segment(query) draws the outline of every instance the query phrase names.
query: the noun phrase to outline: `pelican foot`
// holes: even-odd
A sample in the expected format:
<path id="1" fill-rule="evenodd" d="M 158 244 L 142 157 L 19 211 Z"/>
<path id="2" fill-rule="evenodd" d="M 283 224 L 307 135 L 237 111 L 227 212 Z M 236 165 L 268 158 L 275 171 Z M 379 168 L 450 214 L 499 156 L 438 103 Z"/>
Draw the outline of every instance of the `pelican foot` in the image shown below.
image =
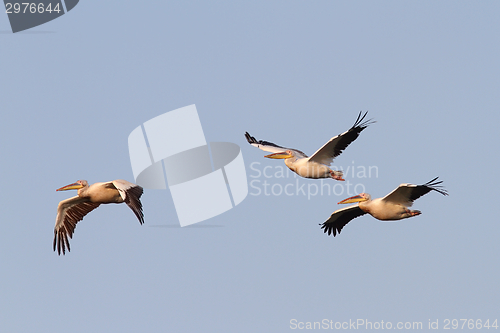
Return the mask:
<path id="1" fill-rule="evenodd" d="M 338 174 L 334 173 L 336 172 L 332 170 L 333 171 L 330 171 L 331 178 L 332 178 L 339 181 L 344 181 L 346 180 L 342 178 L 342 173 Z"/>
<path id="2" fill-rule="evenodd" d="M 411 217 L 416 216 L 421 214 L 421 211 L 417 210 L 410 210 L 406 208 L 405 209 L 407 216 L 407 217 Z"/>
<path id="3" fill-rule="evenodd" d="M 416 216 L 421 214 L 421 211 L 417 210 L 412 210 L 414 211 L 410 211 L 411 215 L 412 216 Z"/>

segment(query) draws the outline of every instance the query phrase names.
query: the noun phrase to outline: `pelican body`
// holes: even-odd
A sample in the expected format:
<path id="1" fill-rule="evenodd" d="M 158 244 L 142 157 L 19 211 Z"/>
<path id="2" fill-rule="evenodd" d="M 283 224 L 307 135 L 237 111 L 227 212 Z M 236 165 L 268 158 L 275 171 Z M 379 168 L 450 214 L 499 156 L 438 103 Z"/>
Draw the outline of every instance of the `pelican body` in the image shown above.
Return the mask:
<path id="1" fill-rule="evenodd" d="M 108 182 L 103 182 L 95 183 L 89 186 L 87 180 L 81 180 L 58 189 L 55 191 L 63 191 L 77 189 L 77 196 L 59 202 L 54 233 L 53 248 L 55 252 L 57 244 L 58 254 L 65 253 L 66 246 L 70 252 L 70 246 L 68 238 L 72 238 L 73 233 L 77 223 L 83 219 L 85 215 L 96 208 L 101 204 L 117 203 L 117 204 L 125 202 L 132 210 L 139 220 L 140 224 L 144 223 L 142 207 L 140 200 L 143 190 L 140 186 L 124 180 L 116 180 Z"/>
<path id="2" fill-rule="evenodd" d="M 283 159 L 288 168 L 302 177 L 315 179 L 326 178 L 332 178 L 343 182 L 343 171 L 333 170 L 329 167 L 333 161 L 334 158 L 341 154 L 343 150 L 352 143 L 367 126 L 374 122 L 371 120 L 363 121 L 367 114 L 367 112 L 362 115 L 360 111 L 357 119 L 352 127 L 347 131 L 332 138 L 311 156 L 309 157 L 300 150 L 287 148 L 275 144 L 267 141 L 258 141 L 247 132 L 245 134 L 247 141 L 253 146 L 265 151 L 274 153 L 263 157 L 274 159 Z"/>
<path id="3" fill-rule="evenodd" d="M 448 195 L 447 191 L 439 185 L 443 181 L 437 181 L 438 177 L 422 185 L 402 184 L 397 188 L 383 198 L 371 199 L 370 194 L 364 193 L 342 200 L 337 204 L 358 203 L 357 205 L 352 206 L 335 211 L 328 220 L 323 223 L 321 228 L 329 235 L 333 233 L 333 236 L 341 232 L 342 228 L 353 219 L 368 213 L 378 220 L 388 221 L 393 220 L 399 220 L 415 216 L 420 215 L 421 211 L 408 209 L 413 205 L 413 201 L 433 190 L 443 195 Z"/>
<path id="4" fill-rule="evenodd" d="M 273 154 L 264 156 L 270 158 L 284 158 L 285 165 L 291 170 L 296 173 L 300 176 L 306 178 L 320 179 L 321 178 L 332 178 L 337 180 L 344 181 L 342 171 L 333 170 L 326 165 L 313 161 L 308 158 L 302 158 L 298 156 L 291 150 L 287 150 L 284 155 L 279 155 Z M 277 156 L 286 156 L 284 157 L 275 157 Z"/>

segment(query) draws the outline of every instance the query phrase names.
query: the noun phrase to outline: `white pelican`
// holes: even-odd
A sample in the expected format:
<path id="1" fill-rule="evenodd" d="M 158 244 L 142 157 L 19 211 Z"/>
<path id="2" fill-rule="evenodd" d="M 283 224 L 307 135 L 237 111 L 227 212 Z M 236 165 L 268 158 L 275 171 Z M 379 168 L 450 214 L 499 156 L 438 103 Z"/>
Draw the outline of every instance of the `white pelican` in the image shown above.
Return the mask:
<path id="1" fill-rule="evenodd" d="M 328 220 L 323 223 L 321 228 L 329 235 L 333 233 L 333 236 L 341 232 L 342 228 L 353 219 L 367 213 L 379 220 L 399 220 L 419 215 L 422 213 L 417 210 L 410 210 L 406 207 L 412 207 L 413 201 L 433 190 L 444 195 L 448 195 L 447 191 L 440 185 L 443 181 L 437 181 L 438 177 L 422 185 L 403 184 L 384 197 L 371 200 L 371 196 L 367 193 L 363 193 L 346 199 L 339 202 L 338 204 L 344 204 L 348 203 L 359 202 L 359 204 L 338 210 L 333 213 Z"/>
<path id="2" fill-rule="evenodd" d="M 266 151 L 274 153 L 263 157 L 278 159 L 285 159 L 285 163 L 288 168 L 299 175 L 305 178 L 311 178 L 315 179 L 322 178 L 332 178 L 337 180 L 344 181 L 342 171 L 332 170 L 329 166 L 333 161 L 334 158 L 341 154 L 344 149 L 357 138 L 364 129 L 375 121 L 369 120 L 363 121 L 367 114 L 367 111 L 362 116 L 360 111 L 357 119 L 352 127 L 347 131 L 332 138 L 311 156 L 309 157 L 301 151 L 294 149 L 286 148 L 267 141 L 258 141 L 247 132 L 245 134 L 247 140 L 251 145 Z"/>
<path id="3" fill-rule="evenodd" d="M 59 256 L 61 253 L 61 248 L 64 255 L 66 246 L 70 252 L 70 245 L 68 239 L 68 235 L 71 239 L 77 223 L 83 219 L 83 217 L 96 208 L 101 204 L 116 203 L 120 203 L 125 202 L 132 210 L 139 220 L 140 224 L 144 224 L 142 205 L 139 199 L 144 191 L 142 187 L 124 180 L 116 180 L 107 182 L 95 183 L 89 186 L 87 180 L 81 180 L 58 189 L 55 191 L 63 191 L 67 190 L 78 189 L 78 195 L 68 199 L 64 200 L 59 203 L 54 232 L 53 249 L 56 250 L 56 243 Z"/>

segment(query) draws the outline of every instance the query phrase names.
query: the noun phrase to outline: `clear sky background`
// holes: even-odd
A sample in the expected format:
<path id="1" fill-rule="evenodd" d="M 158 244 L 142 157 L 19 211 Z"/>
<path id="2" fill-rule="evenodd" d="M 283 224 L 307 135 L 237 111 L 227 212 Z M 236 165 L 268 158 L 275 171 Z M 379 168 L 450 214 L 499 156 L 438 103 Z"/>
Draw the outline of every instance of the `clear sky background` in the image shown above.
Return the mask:
<path id="1" fill-rule="evenodd" d="M 496 1 L 191 1 L 81 1 L 69 14 L 25 32 L 12 35 L 6 14 L 0 15 L 0 81 L 1 111 L 0 151 L 2 226 L 0 237 L 0 332 L 291 332 L 290 320 L 297 322 L 367 320 L 373 322 L 422 322 L 437 321 L 442 329 L 445 319 L 500 319 L 499 304 L 498 150 L 500 114 L 500 3 Z M 233 142 L 241 146 L 250 181 L 258 188 L 265 180 L 273 187 L 318 185 L 321 181 L 294 178 L 288 170 L 287 178 L 256 176 L 266 165 L 281 171 L 284 162 L 262 158 L 266 153 L 247 145 L 243 133 L 248 130 L 255 137 L 302 150 L 310 155 L 330 138 L 350 128 L 360 110 L 377 120 L 334 162 L 337 167 L 377 167 L 377 175 L 346 174 L 346 179 L 376 197 L 384 196 L 401 183 L 422 184 L 439 175 L 450 194 L 447 198 L 434 191 L 416 201 L 414 207 L 424 214 L 395 223 L 382 223 L 366 215 L 349 223 L 338 237 L 327 237 L 318 226 L 340 205 L 335 204 L 348 196 L 346 183 L 324 181 L 339 193 L 265 195 L 250 186 L 248 197 L 236 208 L 193 227 L 180 228 L 169 191 L 146 190 L 142 198 L 146 223 L 142 227 L 126 205 L 103 205 L 78 224 L 68 255 L 59 256 L 51 250 L 57 202 L 77 193 L 54 190 L 82 178 L 94 182 L 124 178 L 133 182 L 127 144 L 128 135 L 135 127 L 156 116 L 192 103 L 197 107 L 207 140 Z"/>

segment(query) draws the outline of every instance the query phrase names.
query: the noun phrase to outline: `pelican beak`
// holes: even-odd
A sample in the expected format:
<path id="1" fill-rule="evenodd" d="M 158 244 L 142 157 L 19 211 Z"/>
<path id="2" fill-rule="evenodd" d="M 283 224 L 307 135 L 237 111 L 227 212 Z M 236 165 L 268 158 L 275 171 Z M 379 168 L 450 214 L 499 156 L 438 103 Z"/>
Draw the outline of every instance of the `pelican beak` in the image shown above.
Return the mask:
<path id="1" fill-rule="evenodd" d="M 78 183 L 73 183 L 68 185 L 67 185 L 56 190 L 57 191 L 61 191 L 77 189 L 83 188 L 84 186 Z"/>
<path id="2" fill-rule="evenodd" d="M 268 155 L 267 155 L 263 157 L 274 159 L 284 159 L 291 158 L 294 156 L 285 152 L 278 152 L 280 153 L 275 153 Z"/>
<path id="3" fill-rule="evenodd" d="M 339 204 L 344 204 L 360 202 L 367 201 L 368 199 L 363 197 L 359 195 L 357 195 L 343 200 L 339 202 L 337 203 Z"/>

